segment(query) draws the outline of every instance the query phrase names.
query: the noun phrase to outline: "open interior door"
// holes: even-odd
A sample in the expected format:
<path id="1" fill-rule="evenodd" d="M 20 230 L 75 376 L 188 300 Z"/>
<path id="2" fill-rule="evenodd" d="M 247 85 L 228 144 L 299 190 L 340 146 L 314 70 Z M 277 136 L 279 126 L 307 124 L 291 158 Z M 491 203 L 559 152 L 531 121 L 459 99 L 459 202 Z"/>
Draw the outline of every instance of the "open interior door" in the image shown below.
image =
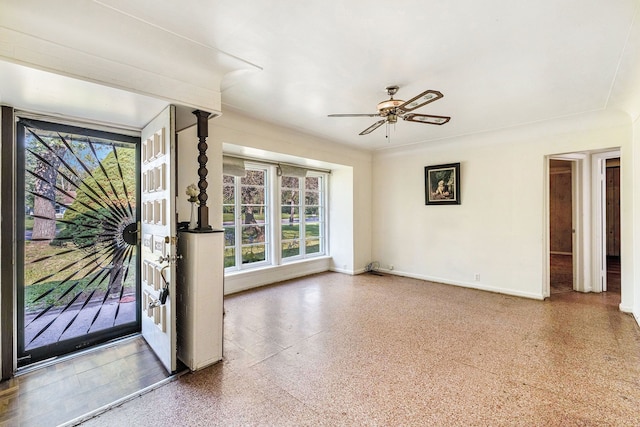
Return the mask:
<path id="1" fill-rule="evenodd" d="M 142 132 L 141 161 L 141 270 L 142 274 L 141 287 L 141 327 L 143 336 L 169 372 L 176 371 L 176 333 L 175 280 L 176 242 L 175 193 L 175 106 L 169 106 L 145 127 Z"/>

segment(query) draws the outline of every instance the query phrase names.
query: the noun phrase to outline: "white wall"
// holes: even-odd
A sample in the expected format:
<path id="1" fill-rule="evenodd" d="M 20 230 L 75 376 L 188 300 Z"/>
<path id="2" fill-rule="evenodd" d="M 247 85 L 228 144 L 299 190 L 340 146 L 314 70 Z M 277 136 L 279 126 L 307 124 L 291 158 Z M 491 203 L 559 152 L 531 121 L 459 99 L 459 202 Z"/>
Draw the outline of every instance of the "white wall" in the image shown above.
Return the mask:
<path id="1" fill-rule="evenodd" d="M 350 148 L 326 140 L 245 117 L 235 112 L 225 111 L 223 115 L 209 120 L 208 155 L 208 171 L 210 223 L 215 228 L 222 228 L 221 206 L 222 202 L 222 151 L 251 158 L 302 164 L 306 166 L 332 170 L 329 179 L 329 242 L 331 257 L 303 263 L 294 263 L 269 269 L 250 272 L 228 274 L 225 279 L 225 292 L 229 293 L 329 269 L 352 274 L 362 271 L 371 258 L 371 153 Z M 188 221 L 189 207 L 184 191 L 188 183 L 198 183 L 197 139 L 195 126 L 179 133 L 178 147 L 179 151 L 178 197 L 179 221 Z"/>
<path id="2" fill-rule="evenodd" d="M 621 166 L 622 179 L 623 190 L 628 186 L 632 187 L 625 193 L 631 193 L 629 204 L 631 207 L 631 218 L 625 225 L 625 233 L 621 237 L 621 242 L 627 250 L 631 252 L 629 257 L 634 266 L 640 266 L 640 185 L 626 184 L 629 183 L 637 183 L 640 178 L 640 135 L 640 118 L 636 118 L 633 128 L 633 143 L 628 149 L 629 154 Z M 638 277 L 637 267 L 629 270 L 623 269 L 623 282 L 634 284 L 629 287 L 632 291 L 632 311 L 638 324 L 640 324 L 640 280 Z M 630 240 L 631 244 L 625 244 L 625 240 Z M 623 169 L 626 165 L 628 170 Z"/>
<path id="3" fill-rule="evenodd" d="M 330 199 L 328 217 L 330 225 L 331 224 L 329 232 L 329 245 L 331 254 L 333 259 L 331 266 L 332 270 L 347 273 L 353 273 L 354 268 L 355 228 L 356 224 L 352 221 L 346 221 L 345 218 L 353 218 L 354 214 L 353 208 L 354 204 L 354 180 L 352 167 L 339 167 L 333 168 L 329 181 L 329 189 Z"/>
<path id="4" fill-rule="evenodd" d="M 546 279 L 545 160 L 547 155 L 621 147 L 624 167 L 630 152 L 632 135 L 629 117 L 623 114 L 601 112 L 534 125 L 378 152 L 374 155 L 373 172 L 374 193 L 373 208 L 373 256 L 383 268 L 393 265 L 396 274 L 539 299 L 543 298 L 543 285 Z M 461 205 L 425 206 L 424 193 L 424 166 L 461 162 Z M 633 260 L 629 250 L 623 250 L 623 306 L 631 306 L 634 285 L 632 281 Z M 621 197 L 623 234 L 632 227 L 631 181 L 625 176 Z"/>

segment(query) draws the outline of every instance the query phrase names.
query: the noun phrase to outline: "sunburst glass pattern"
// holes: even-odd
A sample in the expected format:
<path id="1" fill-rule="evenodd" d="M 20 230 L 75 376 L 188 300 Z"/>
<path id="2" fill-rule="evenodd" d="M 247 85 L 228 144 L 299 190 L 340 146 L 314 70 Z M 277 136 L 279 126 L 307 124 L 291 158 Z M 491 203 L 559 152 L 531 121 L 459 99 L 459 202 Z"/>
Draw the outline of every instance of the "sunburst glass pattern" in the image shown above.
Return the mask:
<path id="1" fill-rule="evenodd" d="M 136 248 L 137 242 L 136 217 L 136 149 L 134 145 L 111 140 L 26 126 L 24 136 L 24 176 L 25 233 L 24 256 L 24 349 L 28 350 L 136 321 Z"/>

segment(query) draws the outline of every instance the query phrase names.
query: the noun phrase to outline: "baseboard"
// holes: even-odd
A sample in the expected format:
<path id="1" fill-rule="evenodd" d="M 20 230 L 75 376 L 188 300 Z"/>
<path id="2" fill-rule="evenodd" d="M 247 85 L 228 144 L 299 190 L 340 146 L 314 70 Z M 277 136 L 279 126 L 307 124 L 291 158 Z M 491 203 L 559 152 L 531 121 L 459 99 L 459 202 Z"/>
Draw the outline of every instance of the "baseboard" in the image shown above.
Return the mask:
<path id="1" fill-rule="evenodd" d="M 330 271 L 345 274 L 354 275 L 359 273 L 356 273 L 352 270 L 344 269 L 342 268 L 332 267 L 328 270 Z"/>
<path id="2" fill-rule="evenodd" d="M 620 303 L 619 308 L 619 310 L 626 313 L 630 313 L 635 315 L 634 311 L 632 306 L 627 306 Z"/>
<path id="3" fill-rule="evenodd" d="M 544 300 L 542 293 L 533 293 L 518 291 L 490 286 L 473 282 L 468 282 L 454 281 L 447 279 L 431 276 L 408 273 L 396 270 L 379 269 L 379 271 L 387 274 L 413 278 L 426 281 L 450 285 L 496 293 L 525 298 L 539 300 Z"/>
<path id="4" fill-rule="evenodd" d="M 629 309 L 629 307 L 623 307 L 621 304 L 619 307 L 621 311 L 631 314 L 639 327 L 640 327 L 640 312 L 634 311 L 633 309 Z"/>

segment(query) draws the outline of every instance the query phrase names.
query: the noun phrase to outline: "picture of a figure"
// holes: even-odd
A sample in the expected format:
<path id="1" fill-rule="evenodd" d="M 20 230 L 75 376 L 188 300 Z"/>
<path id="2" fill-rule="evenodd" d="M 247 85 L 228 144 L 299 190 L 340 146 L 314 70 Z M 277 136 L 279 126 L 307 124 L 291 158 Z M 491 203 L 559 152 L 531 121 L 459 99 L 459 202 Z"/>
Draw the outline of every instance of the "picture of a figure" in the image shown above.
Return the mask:
<path id="1" fill-rule="evenodd" d="M 447 188 L 446 190 L 445 188 L 444 181 L 441 179 L 438 183 L 436 190 L 432 193 L 432 197 L 435 199 L 445 199 L 449 197 L 450 193 Z"/>
<path id="2" fill-rule="evenodd" d="M 432 166 L 425 167 L 425 182 L 426 204 L 459 204 L 459 163 L 446 165 Z"/>

